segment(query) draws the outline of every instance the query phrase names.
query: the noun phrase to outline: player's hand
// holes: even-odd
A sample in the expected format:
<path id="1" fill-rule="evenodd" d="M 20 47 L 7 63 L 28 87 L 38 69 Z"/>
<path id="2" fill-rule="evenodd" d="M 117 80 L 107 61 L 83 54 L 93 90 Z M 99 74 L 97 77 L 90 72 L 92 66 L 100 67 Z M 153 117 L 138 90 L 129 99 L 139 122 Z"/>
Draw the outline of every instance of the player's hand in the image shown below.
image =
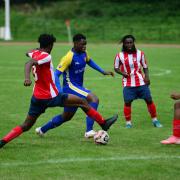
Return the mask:
<path id="1" fill-rule="evenodd" d="M 24 82 L 24 86 L 30 86 L 32 83 L 33 82 L 29 79 L 25 79 Z"/>
<path id="2" fill-rule="evenodd" d="M 144 81 L 146 85 L 150 85 L 150 79 L 145 77 L 144 80 Z"/>
<path id="3" fill-rule="evenodd" d="M 180 99 L 180 94 L 178 93 L 172 93 L 171 96 L 172 99 L 176 100 Z"/>
<path id="4" fill-rule="evenodd" d="M 114 72 L 109 71 L 105 71 L 104 74 L 105 75 L 112 75 L 110 76 L 114 77 Z"/>
<path id="5" fill-rule="evenodd" d="M 130 74 L 126 72 L 122 72 L 122 76 L 126 78 L 130 76 Z"/>

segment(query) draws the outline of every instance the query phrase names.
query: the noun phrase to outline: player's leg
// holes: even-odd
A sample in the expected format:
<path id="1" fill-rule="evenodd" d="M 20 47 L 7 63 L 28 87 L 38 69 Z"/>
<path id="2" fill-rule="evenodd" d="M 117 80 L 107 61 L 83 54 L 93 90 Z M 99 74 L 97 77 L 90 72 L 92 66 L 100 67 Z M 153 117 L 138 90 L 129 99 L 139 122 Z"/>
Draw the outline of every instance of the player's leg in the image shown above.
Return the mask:
<path id="1" fill-rule="evenodd" d="M 88 116 L 86 116 L 86 128 L 85 137 L 88 138 L 94 137 L 94 136 L 96 132 L 93 130 L 94 120 Z M 87 99 L 88 102 L 90 106 L 94 108 L 96 111 L 97 109 L 99 104 L 99 100 L 97 96 L 92 93 L 89 93 L 86 99 Z"/>
<path id="2" fill-rule="evenodd" d="M 174 112 L 173 127 L 173 135 L 168 138 L 168 139 L 161 141 L 162 144 L 180 144 L 180 101 L 179 101 L 175 103 L 174 106 Z"/>
<path id="3" fill-rule="evenodd" d="M 68 98 L 66 98 L 63 104 L 64 106 L 71 107 L 80 107 L 88 116 L 94 120 L 101 126 L 103 130 L 107 131 L 113 123 L 117 120 L 118 116 L 119 115 L 114 115 L 113 117 L 106 120 L 102 117 L 100 113 L 99 113 L 93 108 L 89 105 L 86 99 L 78 98 L 80 97 L 70 94 L 68 94 Z"/>
<path id="4" fill-rule="evenodd" d="M 73 85 L 71 86 L 67 86 L 63 87 L 63 92 L 66 93 L 75 95 L 81 98 L 86 98 L 90 106 L 94 108 L 96 111 L 98 106 L 99 100 L 96 95 L 95 95 L 89 90 L 81 86 L 77 86 Z M 88 138 L 93 137 L 95 135 L 95 131 L 93 130 L 94 120 L 93 120 L 89 117 L 87 115 L 86 120 L 86 128 L 85 137 Z"/>
<path id="5" fill-rule="evenodd" d="M 135 88 L 128 87 L 124 87 L 123 91 L 124 105 L 124 115 L 126 122 L 126 128 L 132 128 L 131 112 L 131 105 L 134 99 L 136 99 L 136 92 Z"/>
<path id="6" fill-rule="evenodd" d="M 5 144 L 9 142 L 15 138 L 19 136 L 24 132 L 29 130 L 34 124 L 41 113 L 45 112 L 46 106 L 44 105 L 44 101 L 38 100 L 36 98 L 32 97 L 31 100 L 31 102 L 28 114 L 25 120 L 22 125 L 18 126 L 17 126 L 10 131 L 7 135 L 2 138 L 2 140 L 0 140 L 0 147 L 4 146 Z"/>
<path id="7" fill-rule="evenodd" d="M 42 136 L 48 131 L 51 129 L 53 129 L 60 126 L 64 123 L 68 121 L 73 117 L 77 110 L 77 108 L 71 107 L 65 107 L 64 110 L 63 114 L 60 114 L 55 116 L 48 122 L 41 127 L 39 127 L 35 129 L 36 133 L 40 136 Z"/>
<path id="8" fill-rule="evenodd" d="M 139 95 L 139 98 L 141 98 L 145 100 L 147 107 L 149 113 L 151 117 L 153 125 L 155 126 L 153 127 L 161 128 L 162 126 L 162 125 L 158 119 L 157 118 L 156 106 L 155 105 L 152 99 L 151 93 L 149 87 L 146 85 L 142 86 L 141 86 L 138 91 Z"/>
<path id="9" fill-rule="evenodd" d="M 33 125 L 36 121 L 37 117 L 33 117 L 28 115 L 26 118 L 26 119 L 22 125 L 17 126 L 14 128 L 6 135 L 0 140 L 0 148 L 11 141 L 12 140 L 19 136 L 24 132 L 29 130 Z"/>
<path id="10" fill-rule="evenodd" d="M 124 115 L 126 122 L 126 128 L 132 128 L 131 112 L 131 106 L 132 102 L 125 102 L 124 105 Z"/>

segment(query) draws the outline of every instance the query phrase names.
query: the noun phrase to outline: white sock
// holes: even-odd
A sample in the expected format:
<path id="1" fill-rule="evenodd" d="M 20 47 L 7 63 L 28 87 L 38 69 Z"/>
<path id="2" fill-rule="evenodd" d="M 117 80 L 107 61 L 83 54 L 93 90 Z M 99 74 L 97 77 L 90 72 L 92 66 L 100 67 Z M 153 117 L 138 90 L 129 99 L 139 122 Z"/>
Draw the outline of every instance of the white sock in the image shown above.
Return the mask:
<path id="1" fill-rule="evenodd" d="M 126 120 L 126 124 L 130 124 L 131 126 L 131 123 L 132 125 L 131 120 L 127 121 Z"/>
<path id="2" fill-rule="evenodd" d="M 157 117 L 153 118 L 152 119 L 153 123 L 155 121 L 157 121 Z"/>

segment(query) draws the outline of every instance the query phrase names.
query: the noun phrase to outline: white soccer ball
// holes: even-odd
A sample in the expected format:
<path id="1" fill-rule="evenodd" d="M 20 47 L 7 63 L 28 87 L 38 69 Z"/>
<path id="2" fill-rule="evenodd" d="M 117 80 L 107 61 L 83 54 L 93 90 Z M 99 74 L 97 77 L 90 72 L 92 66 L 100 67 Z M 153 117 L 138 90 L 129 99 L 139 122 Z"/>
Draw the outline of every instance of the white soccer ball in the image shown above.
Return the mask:
<path id="1" fill-rule="evenodd" d="M 96 144 L 100 144 L 105 145 L 107 144 L 109 140 L 109 136 L 107 132 L 103 130 L 100 130 L 97 132 L 96 133 L 94 136 L 94 141 Z"/>

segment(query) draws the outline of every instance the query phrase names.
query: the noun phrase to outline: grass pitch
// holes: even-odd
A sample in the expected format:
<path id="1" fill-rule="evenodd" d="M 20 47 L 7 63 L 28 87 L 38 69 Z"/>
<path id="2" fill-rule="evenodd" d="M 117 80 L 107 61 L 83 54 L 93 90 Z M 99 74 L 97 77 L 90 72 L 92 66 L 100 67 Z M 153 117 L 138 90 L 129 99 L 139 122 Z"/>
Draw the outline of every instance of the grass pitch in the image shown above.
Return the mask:
<path id="1" fill-rule="evenodd" d="M 59 108 L 48 109 L 38 120 L 31 130 L 13 141 L 0 150 L 0 179 L 24 179 L 28 180 L 33 179 L 45 179 L 82 180 L 86 179 L 93 180 L 116 180 L 143 179 L 153 180 L 162 179 L 166 180 L 171 179 L 180 179 L 180 146 L 175 145 L 163 146 L 159 142 L 170 135 L 172 131 L 173 107 L 174 101 L 169 98 L 169 94 L 174 91 L 180 91 L 179 77 L 180 69 L 180 49 L 173 47 L 144 47 L 139 45 L 137 47 L 144 51 L 148 60 L 151 83 L 150 87 L 154 102 L 157 106 L 158 117 L 164 127 L 159 129 L 153 127 L 145 103 L 141 100 L 137 100 L 133 102 L 132 115 L 133 129 L 125 129 L 125 121 L 123 117 L 123 105 L 121 77 L 117 73 L 115 78 L 105 77 L 87 66 L 85 77 L 85 86 L 98 96 L 100 100 L 99 111 L 105 117 L 109 117 L 118 112 L 119 118 L 109 132 L 110 140 L 107 146 L 94 145 L 92 138 L 88 140 L 84 139 L 85 123 L 85 116 L 80 109 L 71 121 L 55 129 L 48 132 L 44 138 L 40 138 L 34 134 L 35 127 L 42 125 L 55 115 L 63 111 Z M 28 50 L 37 46 L 37 44 L 33 44 L 14 44 L 10 45 L 2 44 L 0 48 L 0 82 L 1 86 L 0 91 L 0 137 L 4 136 L 10 129 L 24 121 L 29 107 L 30 99 L 32 92 L 32 87 L 23 87 L 24 75 L 24 64 L 27 60 L 24 54 Z M 93 59 L 102 67 L 106 70 L 113 70 L 113 66 L 115 54 L 119 51 L 119 47 L 115 44 L 88 44 L 88 51 Z M 56 67 L 60 57 L 66 53 L 70 48 L 68 45 L 56 44 L 52 52 L 54 67 Z M 100 129 L 96 123 L 93 129 L 97 130 Z"/>

